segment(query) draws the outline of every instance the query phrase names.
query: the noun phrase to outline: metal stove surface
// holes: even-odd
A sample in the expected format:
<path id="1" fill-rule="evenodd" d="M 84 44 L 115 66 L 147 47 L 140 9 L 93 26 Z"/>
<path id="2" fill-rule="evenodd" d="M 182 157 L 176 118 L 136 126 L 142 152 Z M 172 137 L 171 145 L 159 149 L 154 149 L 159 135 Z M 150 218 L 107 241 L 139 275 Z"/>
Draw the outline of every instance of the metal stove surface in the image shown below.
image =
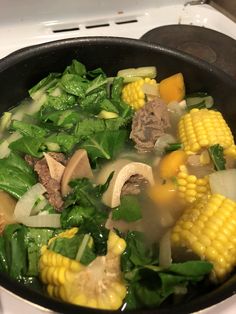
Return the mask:
<path id="1" fill-rule="evenodd" d="M 190 1 L 188 5 L 187 0 L 131 0 L 127 1 L 100 0 L 95 1 L 91 0 L 84 1 L 66 0 L 57 0 L 57 4 L 53 1 L 43 0 L 39 1 L 35 0 L 0 0 L 0 37 L 1 41 L 0 54 L 0 59 L 16 50 L 27 46 L 60 39 L 67 38 L 87 36 L 114 36 L 136 38 L 140 38 L 146 33 L 154 28 L 166 25 L 179 24 L 193 25 L 205 27 L 220 32 L 236 40 L 236 23 L 223 14 L 207 4 L 201 4 L 206 1 Z M 13 314 L 17 313 L 34 314 L 52 313 L 52 312 L 34 305 L 27 301 L 23 300 L 11 293 L 0 287 L 0 314 Z M 199 312 L 203 314 L 236 314 L 236 296 L 234 296 L 214 306 Z"/>

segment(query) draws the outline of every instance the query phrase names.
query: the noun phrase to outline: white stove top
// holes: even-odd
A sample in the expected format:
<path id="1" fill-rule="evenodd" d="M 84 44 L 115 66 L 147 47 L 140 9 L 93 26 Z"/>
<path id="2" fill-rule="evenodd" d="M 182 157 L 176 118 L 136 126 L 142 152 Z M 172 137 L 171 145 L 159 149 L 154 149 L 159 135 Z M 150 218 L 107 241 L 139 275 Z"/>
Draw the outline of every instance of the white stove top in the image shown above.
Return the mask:
<path id="1" fill-rule="evenodd" d="M 114 36 L 135 38 L 139 38 L 148 31 L 159 26 L 174 24 L 184 24 L 195 25 L 209 28 L 218 31 L 236 39 L 236 24 L 231 20 L 210 6 L 205 4 L 185 5 L 187 0 L 121 0 L 117 1 L 109 0 L 88 0 L 84 1 L 76 0 L 59 0 L 55 1 L 41 0 L 0 0 L 0 37 L 1 41 L 0 52 L 0 58 L 4 57 L 10 53 L 20 48 L 35 44 L 67 38 L 89 36 Z M 34 314 L 53 313 L 49 311 L 33 305 L 0 288 L 0 314 L 14 314 L 17 312 L 27 314 Z M 200 313 L 204 314 L 236 314 L 236 295 Z M 190 1 L 199 3 L 202 1 Z"/>

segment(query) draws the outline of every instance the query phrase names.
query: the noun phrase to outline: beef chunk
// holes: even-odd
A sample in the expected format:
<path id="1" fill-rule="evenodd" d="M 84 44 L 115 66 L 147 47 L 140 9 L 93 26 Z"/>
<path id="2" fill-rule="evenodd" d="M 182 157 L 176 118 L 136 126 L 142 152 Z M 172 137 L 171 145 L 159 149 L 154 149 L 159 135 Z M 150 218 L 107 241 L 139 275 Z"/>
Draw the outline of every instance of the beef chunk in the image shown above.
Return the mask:
<path id="1" fill-rule="evenodd" d="M 170 127 L 169 117 L 166 104 L 159 98 L 157 98 L 149 102 L 142 108 L 135 113 L 132 124 L 132 130 L 130 134 L 130 138 L 135 142 L 135 146 L 139 152 L 149 152 L 153 150 L 155 143 L 160 136 L 164 134 L 166 128 Z"/>
<path id="2" fill-rule="evenodd" d="M 147 180 L 145 180 L 143 176 L 137 174 L 130 177 L 129 180 L 127 180 L 122 188 L 121 195 L 136 195 L 140 193 L 142 189 L 144 189 L 147 184 L 148 184 Z"/>
<path id="3" fill-rule="evenodd" d="M 61 184 L 50 176 L 50 172 L 45 158 L 39 159 L 26 155 L 25 160 L 33 167 L 39 178 L 39 182 L 46 188 L 47 192 L 46 197 L 47 197 L 49 202 L 56 210 L 61 211 L 63 208 L 63 203 L 64 205 L 63 199 L 61 193 Z M 65 165 L 67 161 L 63 153 L 51 153 L 53 152 L 49 153 L 51 157 Z"/>

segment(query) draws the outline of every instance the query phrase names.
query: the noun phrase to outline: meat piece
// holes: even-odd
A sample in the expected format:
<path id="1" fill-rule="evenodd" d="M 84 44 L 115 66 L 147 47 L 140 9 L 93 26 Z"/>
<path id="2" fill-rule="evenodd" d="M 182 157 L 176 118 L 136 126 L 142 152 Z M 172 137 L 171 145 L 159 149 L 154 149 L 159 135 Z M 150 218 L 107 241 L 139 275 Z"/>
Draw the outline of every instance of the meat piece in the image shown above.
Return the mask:
<path id="1" fill-rule="evenodd" d="M 50 172 L 45 158 L 43 158 L 35 162 L 34 169 L 37 173 L 39 177 L 39 182 L 46 188 L 47 192 L 47 197 L 49 202 L 56 210 L 61 211 L 64 203 L 62 197 L 60 190 L 60 182 L 54 179 L 50 176 Z"/>
<path id="2" fill-rule="evenodd" d="M 155 143 L 159 137 L 165 133 L 165 129 L 169 127 L 170 125 L 169 117 L 167 107 L 163 101 L 159 98 L 157 98 L 149 102 L 141 109 L 136 112 L 133 119 L 132 126 L 132 130 L 130 134 L 130 138 L 137 144 L 135 146 L 139 152 L 149 152 L 153 150 Z"/>
<path id="3" fill-rule="evenodd" d="M 127 180 L 123 186 L 121 191 L 121 195 L 136 195 L 140 193 L 142 189 L 144 189 L 148 182 L 143 176 L 137 174 L 132 176 Z"/>
<path id="4" fill-rule="evenodd" d="M 61 211 L 63 207 L 64 202 L 61 193 L 61 189 L 60 182 L 56 180 L 51 177 L 49 168 L 47 162 L 45 158 L 39 159 L 33 157 L 26 154 L 25 159 L 29 165 L 33 167 L 39 178 L 39 182 L 46 188 L 47 192 L 46 197 L 47 197 L 49 202 L 56 210 Z M 64 154 L 62 153 L 53 152 L 49 152 L 48 155 L 49 155 L 57 161 L 65 165 L 67 164 L 67 160 Z"/>

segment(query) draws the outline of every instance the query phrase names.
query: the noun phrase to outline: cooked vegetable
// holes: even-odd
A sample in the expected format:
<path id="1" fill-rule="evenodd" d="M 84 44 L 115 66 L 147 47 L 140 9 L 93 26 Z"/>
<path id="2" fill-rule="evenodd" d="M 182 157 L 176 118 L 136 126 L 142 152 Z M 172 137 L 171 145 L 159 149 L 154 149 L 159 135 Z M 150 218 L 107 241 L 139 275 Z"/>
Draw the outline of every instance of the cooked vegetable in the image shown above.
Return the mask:
<path id="1" fill-rule="evenodd" d="M 198 178 L 194 175 L 190 175 L 185 171 L 180 171 L 177 175 L 176 179 L 178 194 L 182 200 L 183 200 L 188 203 L 192 203 L 196 200 L 203 197 L 207 197 L 207 195 L 211 194 L 211 190 L 209 184 L 209 180 L 207 176 L 206 176 L 202 178 Z"/>
<path id="2" fill-rule="evenodd" d="M 106 257 L 98 257 L 87 266 L 85 266 L 74 260 L 63 256 L 57 253 L 50 251 L 50 249 L 45 246 L 41 249 L 41 255 L 39 264 L 41 280 L 47 285 L 47 290 L 50 296 L 58 297 L 65 301 L 75 304 L 85 306 L 92 308 L 112 310 L 119 309 L 126 294 L 126 287 L 121 278 L 120 263 L 120 256 L 123 252 L 126 246 L 125 241 L 119 237 L 114 232 L 110 232 L 108 242 L 108 251 Z"/>
<path id="3" fill-rule="evenodd" d="M 214 172 L 209 175 L 209 182 L 212 194 L 221 194 L 227 198 L 236 201 L 236 187 L 235 183 L 236 177 L 236 169 L 229 169 L 225 170 Z"/>
<path id="4" fill-rule="evenodd" d="M 129 68 L 118 71 L 117 76 L 123 78 L 125 83 L 127 83 L 135 81 L 140 79 L 141 78 L 147 78 L 154 79 L 157 75 L 157 71 L 156 67 L 152 66 L 146 66 L 148 67 Z"/>
<path id="5" fill-rule="evenodd" d="M 207 198 L 202 198 L 184 211 L 183 215 L 180 218 L 175 225 L 172 231 L 172 245 L 180 247 L 184 247 L 189 250 L 191 250 L 202 259 L 211 262 L 214 266 L 212 274 L 212 280 L 223 280 L 233 269 L 236 265 L 235 255 L 236 253 L 236 245 L 234 239 L 236 231 L 236 203 L 220 194 L 215 194 Z"/>
<path id="6" fill-rule="evenodd" d="M 122 91 L 122 99 L 128 104 L 135 110 L 137 110 L 141 108 L 145 105 L 146 100 L 145 99 L 146 95 L 158 96 L 158 86 L 155 80 L 153 79 L 147 78 L 143 78 L 145 79 L 140 79 L 134 82 L 125 85 Z"/>
<path id="7" fill-rule="evenodd" d="M 177 189 L 176 184 L 175 184 L 170 180 L 162 183 L 156 183 L 149 189 L 148 194 L 152 201 L 161 208 L 164 207 L 169 206 L 174 204 L 177 196 L 177 192 L 176 194 Z"/>
<path id="8" fill-rule="evenodd" d="M 61 227 L 60 218 L 61 215 L 59 214 L 40 214 L 42 215 L 28 216 L 19 216 L 17 219 L 18 222 L 22 223 L 27 226 L 31 227 L 48 228 L 59 228 Z"/>
<path id="9" fill-rule="evenodd" d="M 162 158 L 159 164 L 159 168 L 160 176 L 161 178 L 166 179 L 176 176 L 180 169 L 180 166 L 186 164 L 187 158 L 187 156 L 185 152 L 181 150 L 177 150 L 168 154 Z"/>
<path id="10" fill-rule="evenodd" d="M 235 146 L 233 136 L 228 126 L 220 112 L 206 109 L 192 109 L 189 113 L 185 114 L 181 119 L 179 123 L 179 131 L 180 141 L 184 144 L 184 149 L 187 154 L 192 154 L 198 152 L 204 148 L 208 148 L 213 145 L 218 144 L 223 147 L 225 152 L 228 150 L 234 150 Z"/>
<path id="11" fill-rule="evenodd" d="M 121 197 L 120 205 L 116 208 L 113 209 L 112 215 L 112 219 L 115 220 L 123 220 L 129 222 L 138 220 L 142 218 L 141 207 L 139 202 L 135 196 L 131 195 L 125 195 Z"/>
<path id="12" fill-rule="evenodd" d="M 218 170 L 225 170 L 225 164 L 226 162 L 224 156 L 223 147 L 218 144 L 215 145 L 211 146 L 210 146 L 208 150 L 211 158 L 215 166 L 215 169 Z"/>
<path id="13" fill-rule="evenodd" d="M 186 100 L 187 110 L 189 111 L 194 108 L 202 109 L 205 108 L 210 108 L 214 105 L 214 101 L 213 98 L 206 93 L 198 93 L 189 95 L 186 96 Z"/>
<path id="14" fill-rule="evenodd" d="M 164 79 L 160 82 L 159 87 L 160 96 L 166 103 L 167 104 L 171 102 L 171 101 L 175 101 L 179 102 L 184 99 L 185 93 L 185 88 L 184 79 L 182 73 L 178 73 Z"/>
<path id="15" fill-rule="evenodd" d="M 45 187 L 42 184 L 38 183 L 37 183 L 31 187 L 18 201 L 15 208 L 14 213 L 14 214 L 17 220 L 18 219 L 25 216 L 26 217 L 30 216 L 32 209 L 36 202 L 40 197 L 42 195 L 46 192 L 46 191 Z"/>

